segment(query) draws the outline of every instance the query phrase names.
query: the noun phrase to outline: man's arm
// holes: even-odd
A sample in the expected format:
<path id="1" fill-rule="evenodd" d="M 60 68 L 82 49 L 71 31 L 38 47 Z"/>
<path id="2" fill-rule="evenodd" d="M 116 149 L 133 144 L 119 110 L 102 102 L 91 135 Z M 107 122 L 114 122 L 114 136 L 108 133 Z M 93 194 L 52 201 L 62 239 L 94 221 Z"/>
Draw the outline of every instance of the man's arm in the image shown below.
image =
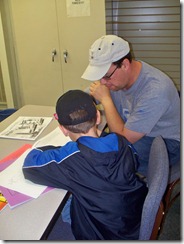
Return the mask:
<path id="1" fill-rule="evenodd" d="M 115 132 L 124 136 L 125 136 L 130 143 L 134 143 L 143 137 L 145 135 L 142 133 L 140 133 L 127 129 L 123 120 L 119 114 L 112 100 L 109 89 L 104 85 L 101 85 L 100 82 L 94 82 L 96 83 L 92 83 L 90 87 L 90 94 L 95 97 L 98 101 L 100 101 L 103 106 L 105 113 L 108 126 L 111 132 Z"/>

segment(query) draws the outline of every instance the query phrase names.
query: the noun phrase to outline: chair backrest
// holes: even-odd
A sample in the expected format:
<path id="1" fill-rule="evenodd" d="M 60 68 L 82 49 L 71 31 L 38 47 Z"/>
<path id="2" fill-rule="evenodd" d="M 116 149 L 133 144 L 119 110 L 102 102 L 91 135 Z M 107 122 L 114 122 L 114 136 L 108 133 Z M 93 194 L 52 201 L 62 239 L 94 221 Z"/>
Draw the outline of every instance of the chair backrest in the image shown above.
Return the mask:
<path id="1" fill-rule="evenodd" d="M 169 176 L 169 183 L 171 183 L 176 180 L 180 178 L 180 162 L 179 162 L 175 164 L 171 166 L 170 165 Z"/>
<path id="2" fill-rule="evenodd" d="M 165 143 L 161 136 L 159 136 L 154 139 L 151 147 L 149 159 L 147 179 L 148 189 L 148 193 L 145 199 L 142 212 L 140 231 L 139 236 L 139 240 L 150 240 L 154 225 L 156 221 L 157 213 L 160 208 L 161 205 L 162 207 L 162 199 L 166 189 L 167 183 L 168 185 L 169 169 L 169 162 L 168 155 Z M 161 222 L 161 218 L 159 221 Z"/>

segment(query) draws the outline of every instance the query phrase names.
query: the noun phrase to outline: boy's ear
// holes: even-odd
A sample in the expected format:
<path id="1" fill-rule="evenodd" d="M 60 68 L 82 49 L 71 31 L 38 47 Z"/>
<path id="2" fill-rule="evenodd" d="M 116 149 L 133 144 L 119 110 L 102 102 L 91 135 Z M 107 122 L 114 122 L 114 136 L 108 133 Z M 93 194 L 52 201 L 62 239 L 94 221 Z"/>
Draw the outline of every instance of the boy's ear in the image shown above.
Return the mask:
<path id="1" fill-rule="evenodd" d="M 65 136 L 68 136 L 69 135 L 68 131 L 64 126 L 60 125 L 59 126 L 59 127 Z"/>
<path id="2" fill-rule="evenodd" d="M 97 110 L 97 118 L 96 123 L 98 126 L 101 122 L 101 115 L 99 110 Z"/>

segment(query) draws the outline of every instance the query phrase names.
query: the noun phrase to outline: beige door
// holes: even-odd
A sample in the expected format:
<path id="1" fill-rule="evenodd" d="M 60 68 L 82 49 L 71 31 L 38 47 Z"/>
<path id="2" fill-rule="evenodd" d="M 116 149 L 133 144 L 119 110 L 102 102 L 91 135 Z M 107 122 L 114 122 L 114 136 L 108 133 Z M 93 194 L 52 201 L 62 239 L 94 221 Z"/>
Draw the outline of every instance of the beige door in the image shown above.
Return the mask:
<path id="1" fill-rule="evenodd" d="M 80 78 L 88 63 L 88 51 L 91 44 L 94 40 L 105 33 L 105 11 L 104 0 L 93 0 L 89 1 L 90 5 L 90 16 L 67 17 L 67 0 L 9 0 L 11 13 L 15 44 L 15 49 L 17 61 L 17 66 L 23 104 L 27 104 L 54 105 L 59 95 L 68 90 L 78 88 L 83 89 L 89 84 Z M 63 52 L 66 50 L 69 53 L 65 61 Z"/>
<path id="2" fill-rule="evenodd" d="M 54 49 L 58 50 L 59 46 L 56 10 L 55 5 L 53 0 L 10 0 L 10 6 L 12 17 L 12 23 L 14 34 L 16 57 L 19 81 L 20 83 L 22 100 L 24 104 L 33 104 L 54 105 L 56 98 L 63 90 L 59 56 L 56 55 L 54 62 L 52 62 L 52 52 Z"/>
<path id="3" fill-rule="evenodd" d="M 76 17 L 68 17 L 69 10 L 67 9 L 66 0 L 57 0 L 58 18 L 58 26 L 60 26 L 59 31 L 59 35 L 61 43 L 61 52 L 67 49 L 68 53 L 68 61 L 66 64 L 63 57 L 61 57 L 62 64 L 63 78 L 63 85 L 64 91 L 75 88 L 84 89 L 89 86 L 89 82 L 82 80 L 81 76 L 88 64 L 89 56 L 88 58 L 89 49 L 91 45 L 96 39 L 105 34 L 105 0 L 90 0 L 90 16 Z M 74 1 L 68 1 L 71 2 L 76 2 Z M 84 0 L 80 2 L 85 2 Z"/>

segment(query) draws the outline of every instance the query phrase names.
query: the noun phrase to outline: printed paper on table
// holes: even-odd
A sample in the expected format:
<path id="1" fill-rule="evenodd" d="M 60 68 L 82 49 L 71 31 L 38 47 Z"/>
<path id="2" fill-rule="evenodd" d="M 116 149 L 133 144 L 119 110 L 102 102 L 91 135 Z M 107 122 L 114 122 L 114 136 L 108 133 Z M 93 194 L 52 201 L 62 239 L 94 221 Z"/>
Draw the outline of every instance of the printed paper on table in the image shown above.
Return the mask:
<path id="1" fill-rule="evenodd" d="M 0 137 L 5 138 L 17 139 L 30 140 L 35 140 L 48 125 L 51 121 L 54 118 L 50 117 L 24 117 L 20 116 L 10 125 L 3 131 L 0 133 Z"/>

